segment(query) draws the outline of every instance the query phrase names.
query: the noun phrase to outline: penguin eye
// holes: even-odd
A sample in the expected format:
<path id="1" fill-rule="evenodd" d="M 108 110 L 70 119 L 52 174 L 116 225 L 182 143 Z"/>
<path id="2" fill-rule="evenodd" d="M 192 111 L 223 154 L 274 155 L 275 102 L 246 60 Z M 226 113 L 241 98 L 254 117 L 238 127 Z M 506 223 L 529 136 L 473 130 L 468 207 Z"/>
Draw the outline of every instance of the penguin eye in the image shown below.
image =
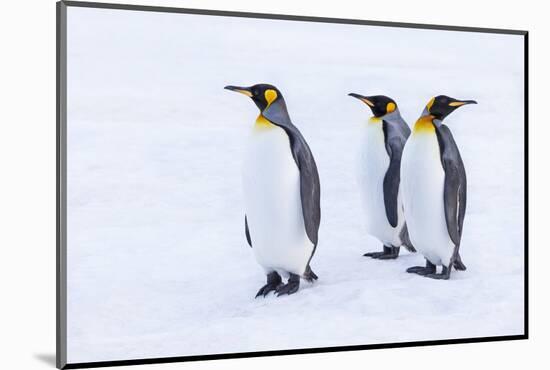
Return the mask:
<path id="1" fill-rule="evenodd" d="M 258 89 L 254 89 L 253 88 L 252 93 L 254 96 L 258 96 L 259 94 L 259 93 Z"/>

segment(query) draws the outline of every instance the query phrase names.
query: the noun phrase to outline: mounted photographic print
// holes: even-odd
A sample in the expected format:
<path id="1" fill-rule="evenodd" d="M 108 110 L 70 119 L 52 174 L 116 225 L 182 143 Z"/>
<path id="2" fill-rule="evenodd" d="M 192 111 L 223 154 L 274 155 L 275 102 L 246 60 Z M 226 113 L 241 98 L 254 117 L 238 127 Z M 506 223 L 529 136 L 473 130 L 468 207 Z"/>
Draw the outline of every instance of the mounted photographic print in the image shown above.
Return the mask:
<path id="1" fill-rule="evenodd" d="M 455 27 L 67 1 L 58 3 L 58 308 L 57 365 L 63 368 L 166 362 L 519 339 L 527 339 L 527 32 Z"/>

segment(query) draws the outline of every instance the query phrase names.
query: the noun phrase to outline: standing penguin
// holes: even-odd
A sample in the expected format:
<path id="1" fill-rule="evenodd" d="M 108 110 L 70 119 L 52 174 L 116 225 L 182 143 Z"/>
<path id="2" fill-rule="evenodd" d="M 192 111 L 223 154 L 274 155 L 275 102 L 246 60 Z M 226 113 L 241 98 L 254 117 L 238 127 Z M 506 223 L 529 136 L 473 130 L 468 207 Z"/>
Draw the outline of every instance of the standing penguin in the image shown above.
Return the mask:
<path id="1" fill-rule="evenodd" d="M 401 172 L 403 185 L 403 199 L 405 214 L 408 224 L 410 237 L 417 250 L 426 257 L 426 266 L 415 266 L 406 270 L 410 273 L 414 273 L 436 279 L 449 279 L 452 267 L 458 270 L 467 270 L 462 261 L 459 252 L 466 206 L 466 173 L 460 153 L 449 128 L 441 122 L 457 108 L 467 104 L 477 104 L 472 100 L 459 100 L 441 95 L 430 100 L 414 127 L 413 132 L 404 149 Z M 436 265 L 442 265 L 442 273 L 436 273 Z"/>
<path id="2" fill-rule="evenodd" d="M 256 258 L 267 274 L 267 283 L 258 292 L 256 297 L 275 291 L 277 295 L 292 294 L 298 291 L 301 277 L 310 282 L 318 278 L 309 266 L 317 245 L 320 220 L 320 186 L 319 177 L 315 161 L 308 145 L 298 129 L 291 122 L 283 96 L 275 86 L 264 84 L 258 84 L 250 87 L 225 86 L 226 89 L 241 93 L 251 98 L 260 110 L 250 135 L 244 163 L 243 178 L 245 205 L 245 232 L 248 243 L 253 250 Z M 281 275 L 289 276 L 287 284 L 283 284 Z"/>
<path id="3" fill-rule="evenodd" d="M 369 119 L 363 131 L 360 152 L 358 174 L 363 206 L 366 216 L 366 224 L 368 233 L 375 237 L 383 243 L 383 252 L 367 252 L 364 256 L 380 259 L 394 259 L 398 257 L 401 245 L 405 246 L 411 252 L 415 251 L 409 239 L 403 209 L 400 190 L 400 167 L 403 148 L 410 134 L 410 129 L 402 117 L 395 101 L 387 96 L 364 96 L 353 93 L 348 95 L 358 99 L 368 105 L 374 116 Z"/>

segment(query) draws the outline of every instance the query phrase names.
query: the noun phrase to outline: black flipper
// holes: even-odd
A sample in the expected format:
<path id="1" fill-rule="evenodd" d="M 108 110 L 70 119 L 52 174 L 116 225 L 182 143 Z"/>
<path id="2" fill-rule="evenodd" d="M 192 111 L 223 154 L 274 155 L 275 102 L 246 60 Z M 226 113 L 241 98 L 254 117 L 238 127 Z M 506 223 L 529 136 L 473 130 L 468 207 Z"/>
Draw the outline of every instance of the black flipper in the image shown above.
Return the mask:
<path id="1" fill-rule="evenodd" d="M 402 153 L 407 139 L 410 134 L 410 130 L 400 116 L 397 122 L 390 123 L 384 119 L 383 124 L 383 130 L 386 150 L 390 160 L 390 162 L 384 178 L 383 185 L 384 200 L 387 219 L 392 227 L 396 227 L 398 223 L 398 198 L 400 183 L 400 172 Z"/>
<path id="2" fill-rule="evenodd" d="M 444 197 L 445 209 L 445 215 L 449 236 L 455 245 L 460 245 L 460 232 L 458 220 L 458 210 L 459 198 L 460 180 L 458 170 L 455 164 L 447 163 L 445 167 Z"/>
<path id="3" fill-rule="evenodd" d="M 436 128 L 438 141 L 440 146 L 441 160 L 445 173 L 444 192 L 445 214 L 446 222 L 449 235 L 455 246 L 459 247 L 461 239 L 465 212 L 466 208 L 466 191 L 467 185 L 465 168 L 457 146 L 449 129 L 446 125 L 442 124 Z"/>
<path id="4" fill-rule="evenodd" d="M 252 244 L 249 230 L 247 221 L 247 217 L 245 214 L 245 235 L 248 243 L 251 248 L 252 246 Z"/>
<path id="5" fill-rule="evenodd" d="M 289 116 L 284 99 L 281 96 L 262 112 L 264 117 L 274 124 L 284 129 L 289 137 L 290 144 L 293 157 L 299 169 L 300 175 L 300 187 L 302 207 L 305 228 L 308 237 L 314 246 L 312 257 L 315 252 L 318 240 L 318 233 L 321 215 L 320 208 L 320 184 L 318 170 L 314 158 L 308 145 L 301 133 L 292 123 Z"/>
<path id="6" fill-rule="evenodd" d="M 401 166 L 401 150 L 397 149 L 397 145 L 390 143 L 391 152 L 390 157 L 390 165 L 384 177 L 384 204 L 386 207 L 386 216 L 391 226 L 396 228 L 397 224 L 397 212 L 398 208 L 397 199 L 397 195 L 399 192 L 399 186 L 400 178 L 399 173 Z"/>
<path id="7" fill-rule="evenodd" d="M 404 146 L 411 133 L 410 128 L 400 114 L 392 120 L 392 125 L 385 121 L 383 123 L 383 127 L 386 143 L 386 150 L 390 158 L 390 164 L 388 172 L 386 175 L 387 177 L 389 172 L 394 172 L 394 179 L 400 178 L 400 164 Z M 400 238 L 403 246 L 410 252 L 417 252 L 409 238 L 407 223 L 405 221 L 400 233 Z M 384 188 L 385 204 L 387 208 L 386 194 L 390 191 L 386 191 L 386 187 L 390 188 L 393 185 L 393 192 L 396 192 L 395 201 L 397 203 L 399 184 L 397 184 L 397 191 L 395 188 L 396 184 L 392 184 L 388 183 L 386 186 L 386 176 L 384 182 Z M 387 216 L 388 214 L 386 207 Z"/>

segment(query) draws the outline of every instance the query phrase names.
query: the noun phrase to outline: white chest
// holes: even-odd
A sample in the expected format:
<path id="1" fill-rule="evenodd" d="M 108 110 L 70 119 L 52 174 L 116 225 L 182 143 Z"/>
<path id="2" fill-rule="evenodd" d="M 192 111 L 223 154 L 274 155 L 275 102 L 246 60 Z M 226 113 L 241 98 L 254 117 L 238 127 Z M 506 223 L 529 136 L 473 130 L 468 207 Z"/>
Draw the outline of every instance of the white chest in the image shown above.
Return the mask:
<path id="1" fill-rule="evenodd" d="M 378 187 L 383 179 L 388 168 L 390 161 L 385 145 L 385 140 L 381 121 L 378 123 L 367 123 L 362 131 L 362 136 L 360 141 L 359 160 L 359 165 L 360 179 L 366 187 Z"/>
<path id="2" fill-rule="evenodd" d="M 268 127 L 255 127 L 250 135 L 244 161 L 243 176 L 243 184 L 245 207 L 255 256 L 259 263 L 267 270 L 279 270 L 302 274 L 313 249 L 305 231 L 301 204 L 299 171 L 292 155 L 288 136 L 284 130 L 272 125 Z"/>
<path id="3" fill-rule="evenodd" d="M 443 195 L 445 174 L 441 163 L 439 146 L 435 132 L 431 133 L 414 133 L 409 139 L 405 147 L 402 159 L 401 176 L 404 208 L 411 240 L 416 249 L 434 264 L 448 265 L 453 252 L 454 246 L 451 241 L 447 229 L 444 210 L 444 200 Z"/>
<path id="4" fill-rule="evenodd" d="M 295 185 L 295 183 L 299 178 L 299 174 L 298 169 L 292 155 L 288 136 L 282 128 L 272 125 L 269 127 L 254 127 L 251 132 L 249 137 L 245 154 L 244 169 L 243 175 L 246 183 L 245 186 L 250 186 L 251 194 L 259 195 L 264 194 L 274 195 L 281 192 L 284 192 L 287 187 Z"/>

